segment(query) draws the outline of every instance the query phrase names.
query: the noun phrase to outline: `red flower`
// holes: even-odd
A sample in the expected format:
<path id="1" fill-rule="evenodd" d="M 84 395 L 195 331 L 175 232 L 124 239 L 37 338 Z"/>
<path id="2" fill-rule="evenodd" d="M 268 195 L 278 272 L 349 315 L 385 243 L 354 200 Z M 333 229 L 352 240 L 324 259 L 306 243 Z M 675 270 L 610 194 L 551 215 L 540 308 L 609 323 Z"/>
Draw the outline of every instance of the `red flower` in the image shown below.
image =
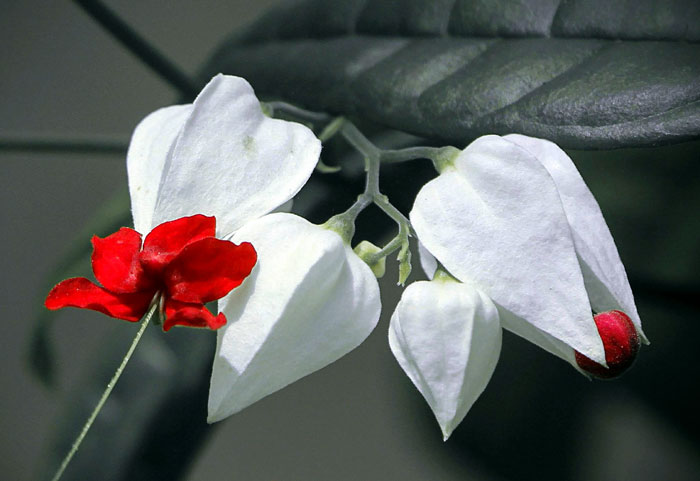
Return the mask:
<path id="1" fill-rule="evenodd" d="M 161 305 L 160 315 L 165 317 L 162 330 L 168 331 L 174 325 L 217 329 L 227 323 L 224 314 L 213 315 L 203 304 L 225 296 L 248 276 L 257 260 L 257 255 L 251 243 L 236 244 L 215 238 L 216 218 L 196 215 L 163 223 L 152 230 L 142 243 L 141 233 L 129 228 L 122 228 L 117 232 L 103 239 L 96 236 L 92 238 L 93 249 L 92 264 L 94 274 L 101 287 L 85 278 L 73 278 L 62 281 L 51 290 L 45 302 L 47 308 L 53 310 L 65 307 L 75 307 L 95 310 L 116 318 L 134 322 L 142 318 L 155 300 Z"/>

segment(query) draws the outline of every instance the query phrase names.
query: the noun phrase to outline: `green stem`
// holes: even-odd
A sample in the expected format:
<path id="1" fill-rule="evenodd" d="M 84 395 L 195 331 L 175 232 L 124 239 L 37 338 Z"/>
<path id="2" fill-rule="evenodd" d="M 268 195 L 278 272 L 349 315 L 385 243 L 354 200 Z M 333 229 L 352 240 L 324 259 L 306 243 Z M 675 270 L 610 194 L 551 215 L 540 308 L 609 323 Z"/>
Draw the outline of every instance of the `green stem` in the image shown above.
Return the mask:
<path id="1" fill-rule="evenodd" d="M 342 117 L 338 117 L 330 121 L 330 117 L 326 114 L 308 111 L 282 102 L 275 102 L 266 104 L 271 111 L 277 110 L 304 121 L 315 122 L 328 122 L 321 134 L 321 140 L 325 141 L 340 133 L 347 142 L 365 157 L 366 182 L 364 191 L 348 210 L 329 219 L 323 226 L 339 233 L 348 244 L 353 237 L 355 219 L 366 207 L 373 203 L 379 207 L 386 215 L 395 221 L 398 227 L 398 233 L 385 247 L 371 257 L 377 262 L 391 253 L 399 249 L 399 283 L 403 284 L 411 271 L 409 244 L 409 236 L 414 234 L 409 220 L 395 207 L 390 203 L 386 195 L 381 193 L 379 185 L 380 166 L 382 162 L 397 162 L 421 158 L 429 159 L 437 166 L 454 157 L 456 149 L 449 147 L 438 148 L 432 147 L 415 147 L 393 150 L 382 150 L 372 143 L 353 123 Z M 332 172 L 329 167 L 319 162 L 318 168 L 323 172 Z"/>
<path id="2" fill-rule="evenodd" d="M 324 143 L 337 134 L 340 130 L 345 122 L 345 118 L 341 116 L 342 117 L 337 117 L 327 125 L 321 132 L 318 137 L 321 142 Z"/>
<path id="3" fill-rule="evenodd" d="M 292 117 L 294 117 L 304 121 L 315 123 L 323 122 L 327 122 L 332 118 L 328 114 L 306 110 L 288 103 L 280 101 L 274 101 L 272 102 L 267 102 L 266 106 L 271 109 L 271 113 L 282 112 Z"/>
<path id="4" fill-rule="evenodd" d="M 402 247 L 403 239 L 398 235 L 395 237 L 381 249 L 374 254 L 370 254 L 366 256 L 366 260 L 368 264 L 374 264 L 378 262 L 382 259 L 386 257 Z"/>
<path id="5" fill-rule="evenodd" d="M 130 359 L 145 330 L 158 307 L 158 302 L 153 302 L 149 310 L 142 320 L 140 327 L 129 348 L 121 363 L 111 379 L 97 404 L 88 418 L 80 433 L 74 442 L 70 450 L 63 460 L 60 466 L 53 477 L 51 481 L 58 481 L 79 448 L 83 440 L 108 398 Z"/>
<path id="6" fill-rule="evenodd" d="M 371 203 L 377 205 L 385 214 L 396 222 L 398 227 L 398 233 L 387 245 L 371 258 L 376 262 L 389 254 L 400 248 L 398 257 L 399 263 L 399 284 L 403 285 L 411 270 L 409 240 L 412 230 L 410 222 L 397 208 L 390 203 L 388 197 L 381 193 L 379 185 L 379 172 L 383 151 L 378 148 L 350 122 L 344 122 L 340 130 L 341 134 L 349 143 L 365 156 L 366 183 L 364 192 L 360 196 L 355 204 L 343 215 L 354 220 L 359 213 Z"/>
<path id="7" fill-rule="evenodd" d="M 339 125 L 337 129 L 347 141 L 361 153 L 365 156 L 365 169 L 366 173 L 365 186 L 363 193 L 359 195 L 356 201 L 344 212 L 333 217 L 333 219 L 347 223 L 354 223 L 358 215 L 373 202 L 376 195 L 380 195 L 379 188 L 379 149 L 364 136 L 355 125 L 345 119 Z"/>
<path id="8" fill-rule="evenodd" d="M 427 159 L 432 160 L 438 156 L 442 148 L 432 147 L 418 146 L 416 147 L 411 147 L 403 149 L 393 150 L 383 150 L 381 153 L 381 161 L 384 163 L 391 163 L 417 159 Z"/>
<path id="9" fill-rule="evenodd" d="M 381 193 L 379 185 L 379 172 L 382 155 L 386 152 L 379 149 L 350 122 L 345 122 L 341 128 L 341 132 L 347 141 L 365 156 L 367 174 L 366 179 L 365 190 L 363 196 L 367 197 L 398 224 L 400 231 L 399 235 L 403 234 L 402 230 L 405 230 L 406 236 L 410 231 L 410 222 L 399 210 L 390 203 L 387 196 Z M 420 150 L 430 149 L 426 147 Z"/>
<path id="10" fill-rule="evenodd" d="M 341 132 L 344 138 L 354 147 L 366 157 L 370 158 L 378 163 L 380 154 L 380 150 L 352 123 L 346 120 L 341 127 Z"/>
<path id="11" fill-rule="evenodd" d="M 399 227 L 405 229 L 407 234 L 413 232 L 410 222 L 396 207 L 391 204 L 386 196 L 382 194 L 374 196 L 374 203 L 391 218 L 396 222 Z"/>
<path id="12" fill-rule="evenodd" d="M 455 158 L 459 155 L 460 150 L 452 146 L 438 147 L 432 147 L 418 146 L 396 150 L 383 150 L 381 153 L 381 162 L 386 163 L 390 163 L 399 162 L 416 159 L 427 159 L 431 160 L 436 170 L 440 172 L 453 163 Z"/>

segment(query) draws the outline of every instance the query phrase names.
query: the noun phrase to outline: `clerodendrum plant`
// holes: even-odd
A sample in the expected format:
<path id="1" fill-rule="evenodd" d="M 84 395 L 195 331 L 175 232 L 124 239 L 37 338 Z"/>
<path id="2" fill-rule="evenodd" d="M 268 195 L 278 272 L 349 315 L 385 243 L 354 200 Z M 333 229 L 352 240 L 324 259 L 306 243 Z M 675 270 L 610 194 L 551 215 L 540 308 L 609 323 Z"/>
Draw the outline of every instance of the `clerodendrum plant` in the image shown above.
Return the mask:
<path id="1" fill-rule="evenodd" d="M 647 343 L 626 274 L 600 208 L 569 157 L 551 139 L 573 149 L 652 145 L 697 137 L 697 96 L 699 23 L 654 7 L 650 21 L 592 24 L 590 2 L 474 2 L 410 2 L 388 15 L 386 2 L 359 0 L 307 0 L 277 9 L 223 46 L 211 63 L 213 74 L 223 70 L 247 77 L 264 95 L 290 100 L 323 111 L 350 112 L 392 128 L 466 147 L 413 147 L 397 150 L 381 150 L 348 120 L 278 102 L 261 104 L 245 79 L 216 74 L 192 103 L 160 109 L 145 118 L 134 131 L 127 157 L 133 224 L 105 238 L 93 237 L 92 265 L 97 284 L 83 277 L 62 281 L 48 294 L 47 308 L 86 307 L 141 325 L 130 350 L 57 473 L 60 477 L 110 392 L 148 324 L 158 323 L 166 332 L 176 325 L 217 330 L 208 404 L 208 422 L 217 422 L 332 362 L 358 346 L 376 327 L 381 309 L 377 278 L 384 274 L 386 257 L 396 253 L 401 286 L 411 273 L 411 243 L 419 253 L 425 279 L 409 283 L 391 317 L 387 341 L 397 361 L 430 406 L 447 440 L 488 384 L 500 356 L 502 329 L 507 329 L 571 364 L 582 375 L 612 379 L 631 366 L 641 343 Z M 349 207 L 318 226 L 291 212 L 292 200 L 315 171 L 330 171 L 319 159 L 323 142 L 340 136 L 365 158 L 365 189 Z M 412 159 L 430 159 L 439 175 L 421 187 L 407 217 L 379 189 L 380 164 Z M 396 236 L 380 248 L 354 235 L 357 216 L 373 203 L 398 227 Z M 631 18 L 629 2 L 603 2 L 612 19 Z M 676 2 L 677 11 L 697 11 Z M 288 18 L 304 13 L 290 28 Z"/>
<path id="2" fill-rule="evenodd" d="M 376 277 L 386 256 L 399 250 L 401 284 L 410 273 L 409 236 L 414 231 L 421 243 L 422 259 L 429 281 L 414 282 L 407 288 L 392 317 L 388 340 L 396 359 L 432 407 L 446 440 L 485 388 L 498 361 L 503 326 L 570 362 L 578 370 L 601 377 L 617 376 L 631 364 L 644 337 L 625 272 L 597 203 L 566 154 L 551 142 L 519 135 L 481 137 L 461 151 L 450 147 L 381 151 L 342 117 L 329 123 L 321 135 L 325 140 L 339 132 L 366 157 L 367 188 L 350 208 L 318 226 L 284 211 L 318 165 L 321 143 L 310 129 L 300 124 L 266 117 L 248 82 L 239 77 L 216 75 L 192 104 L 163 108 L 146 117 L 135 130 L 127 158 L 134 225 L 102 239 L 93 237 L 93 271 L 100 286 L 85 278 L 67 279 L 53 288 L 45 303 L 50 310 L 69 306 L 96 310 L 132 322 L 144 319 L 131 351 L 152 318 L 166 331 L 176 325 L 218 330 L 209 397 L 209 423 L 224 419 L 269 394 L 329 364 L 358 346 L 375 329 L 381 308 Z M 408 221 L 379 191 L 379 165 L 383 158 L 412 158 L 431 157 L 440 175 L 420 189 Z M 397 236 L 382 249 L 365 242 L 352 251 L 355 218 L 373 202 L 400 226 Z M 74 447 L 78 445 L 113 386 L 112 382 Z M 204 304 L 218 299 L 218 316 L 211 313 Z M 57 475 L 61 474 L 75 450 L 71 451 Z"/>

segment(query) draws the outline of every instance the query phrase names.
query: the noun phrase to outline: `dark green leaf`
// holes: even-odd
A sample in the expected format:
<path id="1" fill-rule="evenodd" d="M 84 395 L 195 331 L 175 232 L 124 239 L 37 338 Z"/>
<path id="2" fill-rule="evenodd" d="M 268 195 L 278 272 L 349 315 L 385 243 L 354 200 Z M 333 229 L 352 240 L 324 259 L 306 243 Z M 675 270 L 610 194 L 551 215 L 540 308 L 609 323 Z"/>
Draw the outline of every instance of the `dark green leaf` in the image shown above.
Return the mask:
<path id="1" fill-rule="evenodd" d="M 646 0 L 610 2 L 606 0 L 392 0 L 306 0 L 272 12 L 220 48 L 206 72 L 237 74 L 249 79 L 260 95 L 290 101 L 312 109 L 366 118 L 384 125 L 433 139 L 463 145 L 482 134 L 517 132 L 550 139 L 568 148 L 613 148 L 677 142 L 700 137 L 700 43 L 700 3 L 695 0 Z"/>

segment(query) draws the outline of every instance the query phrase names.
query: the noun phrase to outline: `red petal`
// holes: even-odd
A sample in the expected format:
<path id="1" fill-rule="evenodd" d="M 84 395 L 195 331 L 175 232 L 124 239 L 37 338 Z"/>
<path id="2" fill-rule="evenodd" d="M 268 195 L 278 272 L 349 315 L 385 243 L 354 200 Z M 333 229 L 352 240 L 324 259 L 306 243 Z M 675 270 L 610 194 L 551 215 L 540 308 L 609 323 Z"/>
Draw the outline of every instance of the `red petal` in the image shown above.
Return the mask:
<path id="1" fill-rule="evenodd" d="M 176 258 L 172 260 L 165 272 L 164 280 L 168 291 L 168 297 L 183 302 L 206 303 L 223 297 L 240 284 L 250 273 L 257 260 L 257 255 L 253 246 L 249 243 L 236 244 L 210 237 L 198 241 L 187 246 Z"/>
<path id="2" fill-rule="evenodd" d="M 128 228 L 122 228 L 118 231 L 103 239 L 96 236 L 92 238 L 93 249 L 92 260 L 93 271 L 99 283 L 108 290 L 115 293 L 131 293 L 148 289 L 153 283 L 151 278 L 146 275 L 139 261 L 139 252 L 141 248 L 141 235 L 135 230 Z"/>
<path id="3" fill-rule="evenodd" d="M 174 326 L 178 325 L 201 328 L 208 328 L 215 330 L 225 325 L 227 321 L 225 316 L 222 312 L 215 316 L 202 304 L 196 303 L 185 303 L 170 299 L 167 299 L 165 303 L 165 312 L 166 318 L 163 324 L 163 330 L 167 331 Z"/>
<path id="4" fill-rule="evenodd" d="M 143 292 L 120 294 L 114 294 L 96 285 L 86 278 L 72 278 L 63 281 L 56 285 L 50 292 L 45 302 L 45 306 L 52 311 L 65 307 L 74 307 L 95 310 L 116 318 L 134 322 L 140 320 L 147 310 L 155 292 Z"/>
<path id="5" fill-rule="evenodd" d="M 150 271 L 156 273 L 162 272 L 166 265 L 180 253 L 184 247 L 203 238 L 216 236 L 216 218 L 199 215 L 195 215 L 163 223 L 156 227 L 146 236 L 140 258 L 141 263 Z"/>

